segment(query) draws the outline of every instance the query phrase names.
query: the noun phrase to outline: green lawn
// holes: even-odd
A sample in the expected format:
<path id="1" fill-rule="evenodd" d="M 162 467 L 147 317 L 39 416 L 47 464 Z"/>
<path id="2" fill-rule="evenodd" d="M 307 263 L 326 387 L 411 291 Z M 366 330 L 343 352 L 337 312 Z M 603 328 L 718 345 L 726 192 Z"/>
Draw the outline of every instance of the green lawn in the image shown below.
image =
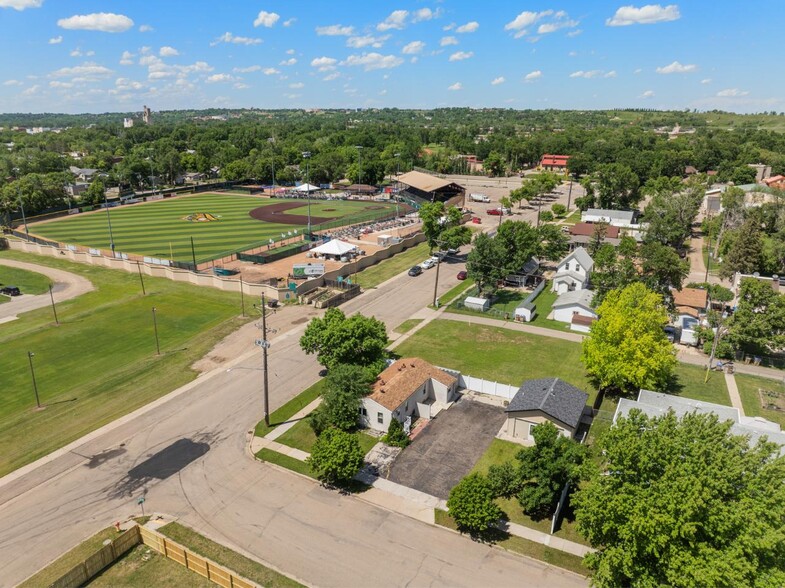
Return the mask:
<path id="1" fill-rule="evenodd" d="M 423 319 L 408 319 L 402 323 L 394 329 L 395 333 L 404 334 L 408 332 L 416 326 L 421 323 Z"/>
<path id="2" fill-rule="evenodd" d="M 536 559 L 551 565 L 572 571 L 583 576 L 588 576 L 589 570 L 582 564 L 582 558 L 517 536 L 508 535 L 495 543 L 497 545 L 509 551 Z M 452 518 L 446 511 L 435 509 L 435 523 L 457 531 L 457 526 Z"/>
<path id="3" fill-rule="evenodd" d="M 493 439 L 491 444 L 472 469 L 472 473 L 477 472 L 486 475 L 490 465 L 516 461 L 516 456 L 523 447 L 519 444 L 499 439 Z M 505 513 L 510 521 L 545 533 L 550 534 L 551 522 L 550 518 L 537 521 L 523 513 L 521 506 L 516 498 L 500 498 L 495 501 Z M 588 544 L 578 532 L 573 521 L 563 518 L 560 529 L 553 535 L 574 542 Z"/>
<path id="4" fill-rule="evenodd" d="M 676 394 L 701 401 L 731 406 L 730 398 L 723 373 L 710 372 L 708 382 L 704 382 L 705 376 L 705 368 L 688 364 L 678 363 L 675 372 L 675 380 L 672 386 L 663 392 Z"/>
<path id="5" fill-rule="evenodd" d="M 268 427 L 263 420 L 258 423 L 255 429 L 255 436 L 263 437 L 277 426 L 289 420 L 295 414 L 304 408 L 313 401 L 320 395 L 325 384 L 325 380 L 323 379 L 317 382 L 270 414 L 270 426 Z"/>
<path id="6" fill-rule="evenodd" d="M 66 270 L 87 277 L 97 289 L 58 305 L 59 327 L 52 326 L 51 310 L 47 307 L 23 314 L 18 320 L 0 326 L 0 372 L 3 376 L 0 391 L 0 475 L 6 474 L 163 395 L 194 379 L 197 374 L 188 367 L 211 349 L 213 345 L 242 324 L 238 295 L 210 288 L 201 288 L 160 278 L 146 278 L 147 296 L 142 296 L 137 274 L 5 250 L 0 257 L 32 262 Z M 40 398 L 46 410 L 36 411 L 27 351 L 35 353 L 33 360 Z M 156 306 L 161 355 L 157 357 L 151 309 Z"/>
<path id="7" fill-rule="evenodd" d="M 375 287 L 393 277 L 424 261 L 429 257 L 429 248 L 427 243 L 423 242 L 400 253 L 365 269 L 357 273 L 354 279 L 360 286 L 366 289 Z M 430 270 L 424 270 L 423 275 L 411 279 L 423 280 L 428 275 L 435 273 L 435 267 Z M 440 271 L 445 270 L 443 265 Z"/>
<path id="8" fill-rule="evenodd" d="M 133 548 L 122 557 L 85 585 L 94 588 L 120 588 L 124 587 L 133 588 L 148 586 L 156 586 L 156 588 L 178 588 L 184 586 L 191 588 L 210 588 L 216 586 L 211 581 L 204 577 L 159 553 L 148 546 L 141 544 Z"/>
<path id="9" fill-rule="evenodd" d="M 277 452 L 270 449 L 265 448 L 256 453 L 256 457 L 261 460 L 278 465 L 285 468 L 312 478 L 316 479 L 316 475 L 311 469 L 309 465 L 303 461 L 297 459 Z"/>
<path id="10" fill-rule="evenodd" d="M 452 302 L 461 295 L 468 289 L 474 286 L 474 284 L 471 280 L 467 280 L 461 281 L 453 287 L 440 297 L 441 304 L 448 304 Z"/>
<path id="11" fill-rule="evenodd" d="M 527 324 L 535 326 L 563 331 L 570 331 L 570 324 L 552 320 L 545 318 L 550 314 L 553 305 L 558 297 L 557 293 L 551 291 L 551 285 L 549 282 L 541 293 L 537 297 L 534 301 L 536 308 L 536 314 L 534 320 Z"/>
<path id="12" fill-rule="evenodd" d="M 257 562 L 235 552 L 220 544 L 214 542 L 186 527 L 174 522 L 160 528 L 159 532 L 202 556 L 212 560 L 230 569 L 237 574 L 268 588 L 291 588 L 303 586 L 297 582 Z M 137 586 L 151 586 L 158 585 L 154 582 L 149 584 L 140 584 Z"/>
<path id="13" fill-rule="evenodd" d="M 315 442 L 316 438 L 307 418 L 300 421 L 291 428 L 275 440 L 280 443 L 310 453 Z M 360 431 L 356 431 L 354 434 L 358 439 L 361 449 L 365 455 L 372 447 L 378 443 L 379 439 Z"/>
<path id="14" fill-rule="evenodd" d="M 273 204 L 297 202 L 291 199 L 275 199 L 227 194 L 206 193 L 110 209 L 112 231 L 117 251 L 187 261 L 192 259 L 190 237 L 194 239 L 196 260 L 209 259 L 273 239 L 280 239 L 281 233 L 305 229 L 303 225 L 268 223 L 251 218 L 248 213 L 257 208 Z M 60 242 L 108 250 L 110 243 L 106 210 L 66 217 L 50 222 L 30 224 L 30 232 Z M 311 216 L 324 218 L 345 217 L 353 222 L 375 218 L 394 209 L 390 204 L 377 202 L 313 200 L 311 204 Z M 191 222 L 183 219 L 194 213 L 210 214 L 220 218 L 210 222 Z M 300 208 L 289 210 L 288 214 L 307 214 L 307 203 L 304 199 Z"/>
<path id="15" fill-rule="evenodd" d="M 740 374 L 736 374 L 735 377 L 745 414 L 748 416 L 760 416 L 768 420 L 779 423 L 785 429 L 785 412 L 781 411 L 764 408 L 761 402 L 759 392 L 760 389 L 779 393 L 785 395 L 785 386 L 781 380 L 776 380 L 755 376 Z"/>
<path id="16" fill-rule="evenodd" d="M 587 392 L 590 396 L 588 401 L 591 405 L 597 392 L 586 376 L 580 358 L 580 344 L 506 329 L 447 320 L 436 320 L 414 334 L 396 349 L 396 353 L 403 357 L 410 356 L 420 357 L 437 365 L 458 370 L 468 375 L 518 386 L 523 380 L 548 377 L 559 377 Z"/>
<path id="17" fill-rule="evenodd" d="M 50 279 L 43 275 L 38 273 L 12 267 L 0 265 L 0 286 L 17 286 L 23 294 L 29 294 L 33 295 L 42 294 L 48 291 L 49 287 L 52 283 Z"/>

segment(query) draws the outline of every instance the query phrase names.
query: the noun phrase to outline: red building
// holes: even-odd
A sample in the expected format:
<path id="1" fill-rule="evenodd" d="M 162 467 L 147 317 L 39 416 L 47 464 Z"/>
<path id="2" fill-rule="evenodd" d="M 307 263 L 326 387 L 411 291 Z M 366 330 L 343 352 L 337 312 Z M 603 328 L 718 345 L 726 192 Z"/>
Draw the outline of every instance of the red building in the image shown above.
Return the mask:
<path id="1" fill-rule="evenodd" d="M 567 167 L 570 156 L 568 155 L 558 155 L 546 154 L 542 156 L 539 166 L 543 170 L 565 173 L 567 172 Z"/>

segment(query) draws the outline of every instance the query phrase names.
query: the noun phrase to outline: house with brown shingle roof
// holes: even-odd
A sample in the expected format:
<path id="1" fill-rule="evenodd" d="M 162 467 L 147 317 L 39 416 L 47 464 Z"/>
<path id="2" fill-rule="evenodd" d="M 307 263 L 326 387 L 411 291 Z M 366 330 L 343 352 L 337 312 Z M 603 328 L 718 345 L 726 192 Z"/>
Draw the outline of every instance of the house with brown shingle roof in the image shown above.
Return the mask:
<path id="1" fill-rule="evenodd" d="M 697 330 L 708 305 L 708 293 L 705 289 L 684 287 L 681 291 L 673 289 L 671 291 L 676 313 L 675 325 L 679 327 L 680 331 L 679 342 L 686 345 L 697 345 L 699 341 Z"/>
<path id="2" fill-rule="evenodd" d="M 380 374 L 373 385 L 371 394 L 362 399 L 361 414 L 360 420 L 362 425 L 381 432 L 386 432 L 392 419 L 397 420 L 403 424 L 407 417 L 417 417 L 429 419 L 456 400 L 458 381 L 456 377 L 419 358 L 403 358 L 394 362 Z"/>

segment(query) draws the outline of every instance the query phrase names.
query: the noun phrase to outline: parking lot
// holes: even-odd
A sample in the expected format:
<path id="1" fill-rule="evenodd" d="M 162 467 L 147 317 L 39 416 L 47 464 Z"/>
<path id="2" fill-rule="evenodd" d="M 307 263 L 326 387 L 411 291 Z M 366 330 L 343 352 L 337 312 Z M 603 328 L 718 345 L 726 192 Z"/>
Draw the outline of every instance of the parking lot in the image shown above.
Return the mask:
<path id="1" fill-rule="evenodd" d="M 502 407 L 488 405 L 465 396 L 454 405 L 437 416 L 396 459 L 390 470 L 389 479 L 395 482 L 440 498 L 447 499 L 450 491 L 472 468 L 485 451 L 504 422 L 505 417 Z"/>

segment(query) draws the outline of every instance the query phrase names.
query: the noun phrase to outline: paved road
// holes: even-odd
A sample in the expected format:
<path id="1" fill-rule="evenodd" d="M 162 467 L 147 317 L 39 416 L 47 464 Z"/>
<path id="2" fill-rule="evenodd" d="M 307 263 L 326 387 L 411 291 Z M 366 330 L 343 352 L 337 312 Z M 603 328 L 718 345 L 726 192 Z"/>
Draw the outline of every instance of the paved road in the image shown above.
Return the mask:
<path id="1" fill-rule="evenodd" d="M 182 393 L 61 455 L 44 466 L 6 484 L 0 479 L 0 586 L 12 586 L 73 545 L 114 520 L 139 512 L 135 500 L 145 494 L 147 511 L 168 512 L 208 536 L 289 573 L 310 584 L 322 586 L 399 586 L 403 585 L 498 586 L 586 586 L 585 579 L 530 559 L 517 557 L 368 504 L 356 498 L 339 496 L 295 475 L 252 460 L 245 452 L 247 433 L 262 416 L 260 356 L 252 350 L 229 367 L 201 376 Z M 270 358 L 271 407 L 277 407 L 316 380 L 319 367 L 314 358 L 300 352 L 297 342 L 304 325 L 294 308 L 286 308 L 270 318 L 270 327 L 281 329 L 274 337 Z M 433 270 L 418 278 L 400 276 L 346 304 L 342 309 L 375 315 L 393 328 L 431 300 Z M 444 272 L 440 293 L 455 284 L 454 273 Z"/>
<path id="2" fill-rule="evenodd" d="M 49 277 L 54 283 L 52 290 L 56 304 L 93 290 L 94 288 L 91 282 L 85 278 L 76 274 L 42 265 L 6 259 L 0 259 L 0 265 L 33 271 Z M 24 295 L 12 298 L 9 302 L 0 305 L 0 322 L 6 322 L 15 318 L 19 314 L 47 306 L 51 304 L 50 295 L 48 293 L 41 295 Z"/>

